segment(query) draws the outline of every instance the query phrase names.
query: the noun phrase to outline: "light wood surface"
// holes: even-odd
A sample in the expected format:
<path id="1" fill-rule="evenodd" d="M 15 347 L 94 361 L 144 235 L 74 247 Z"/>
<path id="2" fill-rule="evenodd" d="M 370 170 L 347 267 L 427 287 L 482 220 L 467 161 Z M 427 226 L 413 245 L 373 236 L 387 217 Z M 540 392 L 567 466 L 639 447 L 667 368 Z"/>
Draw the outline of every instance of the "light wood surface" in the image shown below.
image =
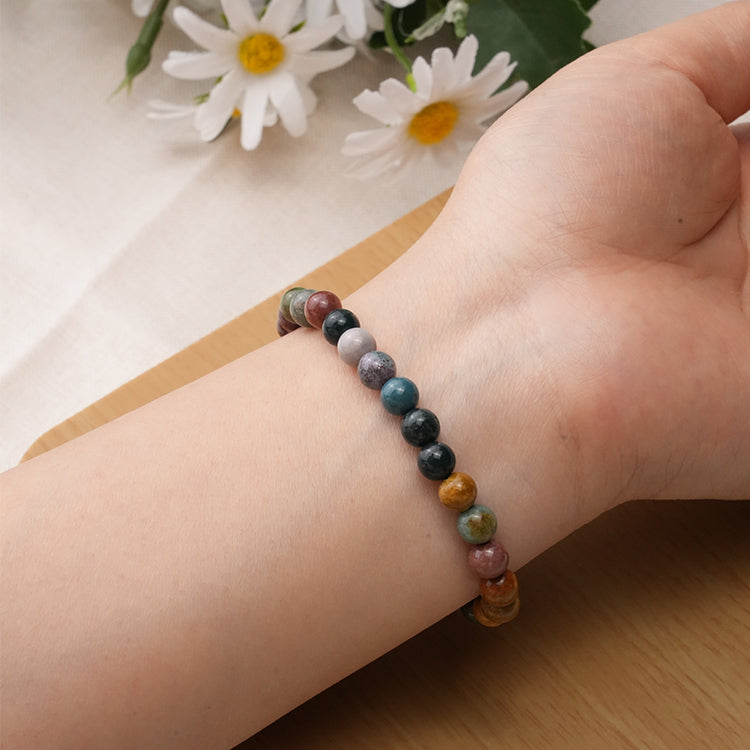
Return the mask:
<path id="1" fill-rule="evenodd" d="M 367 750 L 494 748 L 610 748 L 748 750 L 750 739 L 750 503 L 644 501 L 621 507 L 583 528 L 522 569 L 523 610 L 514 622 L 492 631 L 472 626 L 459 615 L 451 616 L 320 695 L 241 745 L 244 750 L 289 748 Z M 69 440 L 192 380 L 273 339 L 278 297 L 274 297 L 104 398 L 44 435 L 29 450 L 26 459 Z M 432 221 L 447 197 L 443 194 L 300 281 L 302 285 L 351 293 L 403 252 Z"/>

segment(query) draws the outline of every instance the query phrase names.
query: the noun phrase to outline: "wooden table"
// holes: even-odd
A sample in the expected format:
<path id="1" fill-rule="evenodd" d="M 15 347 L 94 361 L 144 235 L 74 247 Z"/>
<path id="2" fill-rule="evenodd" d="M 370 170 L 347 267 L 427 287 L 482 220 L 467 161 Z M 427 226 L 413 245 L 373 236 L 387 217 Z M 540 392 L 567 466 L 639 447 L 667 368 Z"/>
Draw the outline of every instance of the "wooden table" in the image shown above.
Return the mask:
<path id="1" fill-rule="evenodd" d="M 747 750 L 750 744 L 750 503 L 684 502 L 639 502 L 618 508 L 562 541 L 523 569 L 523 608 L 515 621 L 493 632 L 472 626 L 454 614 L 312 700 L 244 743 L 243 749 L 367 750 L 454 750 L 464 748 L 613 748 Z M 277 295 L 74 416 L 39 439 L 27 453 L 27 458 L 56 446 L 207 373 L 274 338 Z M 305 287 L 336 289 L 343 296 L 355 290 L 407 249 L 436 216 L 447 196 L 443 194 L 298 282 Z"/>

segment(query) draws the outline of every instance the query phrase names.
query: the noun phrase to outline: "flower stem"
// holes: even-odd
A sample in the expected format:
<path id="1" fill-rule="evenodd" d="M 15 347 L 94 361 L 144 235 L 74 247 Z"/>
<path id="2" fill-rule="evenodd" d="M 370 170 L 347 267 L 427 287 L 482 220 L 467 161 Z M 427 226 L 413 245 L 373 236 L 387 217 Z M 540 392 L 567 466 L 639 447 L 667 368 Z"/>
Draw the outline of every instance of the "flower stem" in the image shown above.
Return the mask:
<path id="1" fill-rule="evenodd" d="M 147 68 L 151 59 L 151 50 L 162 27 L 163 19 L 169 0 L 157 0 L 152 10 L 146 18 L 136 41 L 129 50 L 126 60 L 126 73 L 124 79 L 110 97 L 116 94 L 124 88 L 131 89 L 133 79 Z"/>
<path id="2" fill-rule="evenodd" d="M 393 6 L 386 2 L 383 10 L 384 30 L 385 39 L 395 58 L 402 65 L 406 71 L 406 80 L 407 84 L 411 90 L 416 92 L 416 84 L 412 72 L 412 66 L 410 61 L 398 43 L 393 28 Z"/>

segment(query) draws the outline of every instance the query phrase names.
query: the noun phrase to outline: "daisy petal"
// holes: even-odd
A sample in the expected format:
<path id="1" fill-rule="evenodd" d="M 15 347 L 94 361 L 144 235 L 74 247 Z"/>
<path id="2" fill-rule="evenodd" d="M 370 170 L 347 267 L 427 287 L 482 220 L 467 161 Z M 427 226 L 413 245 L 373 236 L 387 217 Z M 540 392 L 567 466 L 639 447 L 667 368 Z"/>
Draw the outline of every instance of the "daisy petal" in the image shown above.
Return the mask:
<path id="1" fill-rule="evenodd" d="M 290 74 L 280 74 L 274 78 L 269 85 L 271 102 L 277 110 L 282 123 L 289 134 L 294 137 L 299 137 L 307 131 L 307 120 L 303 101 L 295 84 L 294 77 Z"/>
<path id="2" fill-rule="evenodd" d="M 212 89 L 208 100 L 198 108 L 195 119 L 195 126 L 204 141 L 210 141 L 217 137 L 222 131 L 231 117 L 243 88 L 243 82 L 237 71 L 233 70 L 229 73 Z"/>
<path id="3" fill-rule="evenodd" d="M 296 55 L 293 64 L 291 68 L 295 74 L 308 81 L 314 76 L 322 72 L 328 71 L 344 65 L 353 58 L 355 51 L 353 47 L 347 47 L 338 50 L 330 51 L 313 51 Z"/>
<path id="4" fill-rule="evenodd" d="M 378 128 L 370 130 L 354 132 L 347 135 L 341 151 L 344 155 L 351 156 L 361 156 L 372 153 L 374 155 L 385 153 L 385 151 L 394 147 L 397 141 L 402 134 L 399 129 L 389 128 Z"/>
<path id="5" fill-rule="evenodd" d="M 388 78 L 380 84 L 379 90 L 382 95 L 387 98 L 395 110 L 403 117 L 409 117 L 421 109 L 427 102 L 426 97 L 422 96 L 422 92 L 418 95 L 411 91 L 407 86 L 393 78 Z"/>
<path id="6" fill-rule="evenodd" d="M 246 88 L 241 109 L 242 113 L 241 124 L 241 146 L 247 150 L 254 150 L 259 144 L 261 140 L 268 96 L 267 86 L 263 85 L 251 85 Z"/>
<path id="7" fill-rule="evenodd" d="M 284 45 L 291 51 L 296 53 L 301 52 L 306 52 L 319 46 L 330 39 L 342 28 L 343 22 L 343 17 L 339 15 L 335 15 L 326 19 L 318 25 L 308 27 L 304 27 L 299 31 L 289 34 L 284 40 Z"/>
<path id="8" fill-rule="evenodd" d="M 294 20 L 302 0 L 271 0 L 267 6 L 265 12 L 259 22 L 260 29 L 277 37 L 281 38 L 287 34 L 294 24 Z"/>
<path id="9" fill-rule="evenodd" d="M 162 69 L 168 74 L 180 79 L 197 80 L 208 78 L 215 78 L 223 75 L 234 66 L 234 62 L 223 55 L 213 52 L 200 52 L 186 53 L 172 51 L 162 65 Z"/>
<path id="10" fill-rule="evenodd" d="M 413 64 L 412 72 L 416 85 L 416 89 L 419 95 L 427 99 L 431 98 L 432 87 L 433 83 L 433 78 L 431 69 L 428 63 L 421 57 L 417 57 Z"/>
<path id="11" fill-rule="evenodd" d="M 352 101 L 359 110 L 386 125 L 397 125 L 403 123 L 403 118 L 401 114 L 397 112 L 388 99 L 378 92 L 375 92 L 368 89 L 362 92 Z"/>
<path id="12" fill-rule="evenodd" d="M 310 26 L 318 25 L 331 15 L 333 0 L 306 0 L 305 9 L 305 17 Z"/>
<path id="13" fill-rule="evenodd" d="M 360 39 L 365 36 L 367 29 L 367 24 L 365 16 L 365 5 L 363 0 L 337 0 L 337 5 L 345 20 L 344 27 L 347 35 L 352 39 Z"/>
<path id="14" fill-rule="evenodd" d="M 438 101 L 446 97 L 453 89 L 456 84 L 453 61 L 453 56 L 451 50 L 446 47 L 439 47 L 433 51 L 431 59 L 432 81 L 432 87 L 430 98 L 434 101 Z"/>
<path id="15" fill-rule="evenodd" d="M 230 31 L 219 28 L 207 22 L 188 9 L 180 6 L 174 9 L 173 17 L 176 24 L 195 42 L 206 49 L 227 54 L 234 50 L 238 41 L 236 35 Z"/>
<path id="16" fill-rule="evenodd" d="M 456 53 L 454 60 L 454 72 L 457 84 L 462 85 L 467 82 L 471 77 L 475 63 L 478 46 L 478 41 L 475 35 L 468 35 L 461 43 Z"/>
<path id="17" fill-rule="evenodd" d="M 258 31 L 259 23 L 248 0 L 221 0 L 221 6 L 230 29 L 242 37 L 250 35 Z"/>
<path id="18" fill-rule="evenodd" d="M 506 52 L 500 52 L 492 58 L 489 62 L 464 88 L 463 92 L 477 98 L 486 97 L 498 90 L 509 78 L 516 66 L 516 62 L 510 63 L 510 55 Z"/>

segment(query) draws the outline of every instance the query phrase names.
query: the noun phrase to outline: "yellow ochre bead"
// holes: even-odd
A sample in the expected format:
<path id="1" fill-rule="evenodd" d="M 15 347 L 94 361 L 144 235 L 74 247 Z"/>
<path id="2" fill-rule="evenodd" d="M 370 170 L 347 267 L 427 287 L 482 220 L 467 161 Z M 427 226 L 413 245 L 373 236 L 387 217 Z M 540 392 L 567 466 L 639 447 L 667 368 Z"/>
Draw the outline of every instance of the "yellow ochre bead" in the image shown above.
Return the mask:
<path id="1" fill-rule="evenodd" d="M 441 482 L 438 492 L 441 503 L 448 508 L 458 511 L 465 511 L 473 505 L 477 496 L 477 486 L 475 480 L 468 474 L 461 472 L 454 472 Z"/>
<path id="2" fill-rule="evenodd" d="M 493 607 L 486 604 L 481 598 L 477 598 L 474 602 L 473 607 L 473 614 L 478 623 L 488 627 L 496 627 L 510 621 L 518 614 L 520 607 L 520 600 L 517 596 L 512 603 L 503 607 Z"/>

